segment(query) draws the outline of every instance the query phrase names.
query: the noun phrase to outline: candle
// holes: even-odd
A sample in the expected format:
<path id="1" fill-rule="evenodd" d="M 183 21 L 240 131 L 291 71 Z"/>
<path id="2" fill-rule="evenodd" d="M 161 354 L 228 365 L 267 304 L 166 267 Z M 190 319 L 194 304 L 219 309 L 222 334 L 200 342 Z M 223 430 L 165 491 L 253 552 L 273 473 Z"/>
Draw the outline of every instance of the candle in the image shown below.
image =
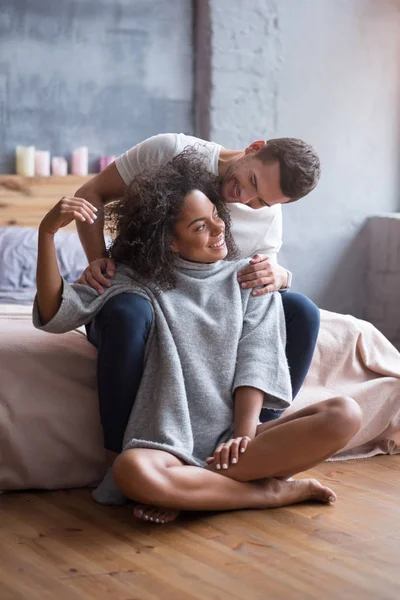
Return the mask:
<path id="1" fill-rule="evenodd" d="M 110 156 L 101 156 L 99 160 L 100 171 L 104 170 L 106 167 L 116 160 L 116 156 L 112 155 L 108 155 Z"/>
<path id="2" fill-rule="evenodd" d="M 16 146 L 16 170 L 17 174 L 22 176 L 29 177 L 33 177 L 35 173 L 35 147 L 33 146 L 23 147 L 25 146 Z"/>
<path id="3" fill-rule="evenodd" d="M 80 176 L 84 176 L 88 175 L 88 149 L 85 145 L 84 147 L 77 148 L 77 149 L 73 151 L 72 156 L 72 174 Z"/>
<path id="4" fill-rule="evenodd" d="M 56 176 L 66 176 L 68 168 L 66 159 L 63 157 L 53 157 L 52 160 L 52 174 Z"/>
<path id="5" fill-rule="evenodd" d="M 35 155 L 35 175 L 48 177 L 50 174 L 50 151 L 44 151 L 36 150 Z"/>

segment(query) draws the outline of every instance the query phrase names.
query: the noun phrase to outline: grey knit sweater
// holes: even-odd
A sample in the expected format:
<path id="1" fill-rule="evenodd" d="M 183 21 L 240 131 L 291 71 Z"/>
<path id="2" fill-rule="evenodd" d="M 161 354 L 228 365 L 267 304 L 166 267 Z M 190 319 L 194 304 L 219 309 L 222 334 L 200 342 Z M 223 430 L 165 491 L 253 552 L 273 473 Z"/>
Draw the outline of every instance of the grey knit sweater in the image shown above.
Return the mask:
<path id="1" fill-rule="evenodd" d="M 35 327 L 53 333 L 65 332 L 88 322 L 98 313 L 109 298 L 123 292 L 137 293 L 148 299 L 153 309 L 153 323 L 147 343 L 143 376 L 124 437 L 124 448 L 150 448 L 168 451 L 192 465 L 203 466 L 207 456 L 212 455 L 217 445 L 232 436 L 234 425 L 234 391 L 239 386 L 251 386 L 264 391 L 264 408 L 287 408 L 291 401 L 290 377 L 285 354 L 286 331 L 281 296 L 276 292 L 259 297 L 251 296 L 251 290 L 242 290 L 237 281 L 237 272 L 249 263 L 245 260 L 237 262 L 221 261 L 211 264 L 192 263 L 179 259 L 177 263 L 177 283 L 175 289 L 161 293 L 151 286 L 145 287 L 135 281 L 132 271 L 122 265 L 118 267 L 111 286 L 100 296 L 92 288 L 78 284 L 70 285 L 64 281 L 62 301 L 59 311 L 51 321 L 42 327 L 35 300 L 33 319 Z"/>

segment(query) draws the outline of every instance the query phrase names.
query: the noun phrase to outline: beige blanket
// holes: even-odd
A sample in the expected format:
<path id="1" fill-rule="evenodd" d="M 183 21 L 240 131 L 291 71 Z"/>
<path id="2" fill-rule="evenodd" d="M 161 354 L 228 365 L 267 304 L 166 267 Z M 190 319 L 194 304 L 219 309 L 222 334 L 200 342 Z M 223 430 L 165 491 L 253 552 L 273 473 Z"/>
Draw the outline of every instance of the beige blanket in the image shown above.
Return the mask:
<path id="1" fill-rule="evenodd" d="M 96 351 L 81 333 L 75 331 L 61 335 L 48 334 L 35 330 L 32 325 L 29 307 L 0 306 L 0 490 L 36 488 L 57 488 L 91 485 L 104 473 L 104 455 L 96 392 Z M 370 324 L 350 317 L 322 311 L 321 329 L 314 360 L 304 387 L 290 410 L 338 395 L 353 397 L 362 407 L 364 419 L 362 429 L 336 458 L 340 459 L 370 456 L 379 453 L 397 453 L 400 446 L 400 355 L 388 341 Z"/>
<path id="2" fill-rule="evenodd" d="M 93 483 L 101 477 L 104 471 L 104 453 L 96 390 L 96 351 L 83 334 L 75 331 L 62 335 L 45 334 L 32 328 L 31 307 L 0 305 L 0 490 L 9 490 L 33 488 L 45 488 L 52 489 L 85 486 Z"/>
<path id="3" fill-rule="evenodd" d="M 293 411 L 316 402 L 340 395 L 354 398 L 362 408 L 363 418 L 362 427 L 345 448 L 331 460 L 339 460 L 368 457 L 378 454 L 394 454 L 400 452 L 400 354 L 388 340 L 371 324 L 347 315 L 346 316 L 321 310 L 321 326 L 316 349 L 310 370 L 302 389 L 289 410 Z"/>

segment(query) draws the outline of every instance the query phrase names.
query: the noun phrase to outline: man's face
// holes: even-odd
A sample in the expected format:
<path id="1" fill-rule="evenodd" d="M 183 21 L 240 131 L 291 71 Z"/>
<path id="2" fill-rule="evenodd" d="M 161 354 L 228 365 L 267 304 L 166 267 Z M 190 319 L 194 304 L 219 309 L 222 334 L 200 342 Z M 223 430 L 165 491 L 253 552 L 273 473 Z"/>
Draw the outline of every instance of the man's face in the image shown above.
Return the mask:
<path id="1" fill-rule="evenodd" d="M 271 207 L 276 204 L 282 204 L 291 200 L 284 195 L 280 187 L 280 166 L 278 161 L 276 161 L 264 164 L 256 158 L 255 152 L 248 148 L 244 157 L 234 160 L 228 168 L 221 186 L 221 194 L 224 201 L 228 203 L 233 203 L 233 202 L 246 204 L 255 210 L 267 206 Z"/>

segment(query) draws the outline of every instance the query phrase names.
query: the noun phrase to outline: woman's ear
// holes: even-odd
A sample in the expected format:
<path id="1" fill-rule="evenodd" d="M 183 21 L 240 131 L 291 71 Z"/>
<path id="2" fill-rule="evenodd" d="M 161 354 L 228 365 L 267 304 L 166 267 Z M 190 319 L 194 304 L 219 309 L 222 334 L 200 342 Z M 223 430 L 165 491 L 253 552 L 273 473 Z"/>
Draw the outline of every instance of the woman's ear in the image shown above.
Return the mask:
<path id="1" fill-rule="evenodd" d="M 177 254 L 179 253 L 178 250 L 175 238 L 173 237 L 171 237 L 170 240 L 170 248 L 172 252 Z"/>

